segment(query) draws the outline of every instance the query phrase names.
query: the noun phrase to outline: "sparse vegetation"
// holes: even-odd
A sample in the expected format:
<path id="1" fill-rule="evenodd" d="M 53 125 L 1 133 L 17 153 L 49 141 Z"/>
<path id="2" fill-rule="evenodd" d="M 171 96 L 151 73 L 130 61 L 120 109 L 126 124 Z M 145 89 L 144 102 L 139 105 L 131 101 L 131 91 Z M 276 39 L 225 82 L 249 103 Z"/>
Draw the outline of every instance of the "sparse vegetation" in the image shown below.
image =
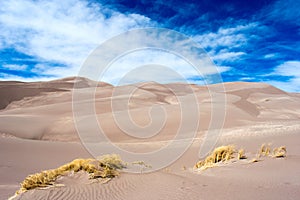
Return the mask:
<path id="1" fill-rule="evenodd" d="M 27 176 L 21 184 L 21 188 L 15 194 L 19 194 L 26 191 L 31 189 L 43 187 L 47 187 L 55 184 L 56 179 L 60 176 L 64 175 L 68 172 L 72 171 L 77 172 L 82 170 L 88 173 L 91 179 L 98 178 L 112 178 L 119 175 L 118 170 L 125 168 L 126 166 L 118 155 L 106 155 L 97 159 L 77 159 L 56 169 L 44 171 L 31 175 Z"/>
<path id="2" fill-rule="evenodd" d="M 98 158 L 99 162 L 106 166 L 110 166 L 108 167 L 116 169 L 121 169 L 125 168 L 127 164 L 121 160 L 120 156 L 115 154 L 108 154 L 110 155 L 105 155 Z"/>
<path id="3" fill-rule="evenodd" d="M 262 144 L 260 150 L 259 148 L 258 157 L 263 156 L 268 156 L 270 153 L 271 149 L 270 144 L 266 145 L 267 144 Z"/>
<path id="4" fill-rule="evenodd" d="M 279 158 L 286 157 L 286 148 L 285 146 L 277 147 L 279 148 L 274 148 L 272 152 L 271 150 L 271 146 L 270 144 L 268 145 L 263 144 L 260 149 L 258 153 L 258 157 L 263 156 L 270 156 L 274 158 Z"/>
<path id="5" fill-rule="evenodd" d="M 143 161 L 135 161 L 130 164 L 134 165 L 138 165 L 142 166 L 146 168 L 152 168 L 152 166 L 148 164 L 147 164 Z"/>
<path id="6" fill-rule="evenodd" d="M 285 146 L 280 146 L 282 147 L 274 148 L 273 153 L 273 157 L 278 158 L 286 157 L 286 151 L 287 153 L 286 148 Z"/>
<path id="7" fill-rule="evenodd" d="M 194 168 L 199 169 L 205 170 L 205 169 L 213 167 L 217 164 L 215 163 L 223 162 L 227 161 L 233 158 L 233 155 L 235 151 L 234 148 L 234 146 L 230 145 L 226 146 L 222 146 L 217 148 L 207 157 L 205 159 L 198 162 L 196 164 L 194 167 Z"/>
<path id="8" fill-rule="evenodd" d="M 239 160 L 243 159 L 247 159 L 246 155 L 245 157 L 245 153 L 244 149 L 240 149 L 238 152 L 238 158 Z"/>
<path id="9" fill-rule="evenodd" d="M 214 167 L 219 163 L 228 161 L 234 158 L 237 152 L 237 158 L 238 160 L 247 159 L 244 148 L 239 150 L 240 151 L 236 151 L 233 145 L 227 145 L 229 146 L 224 146 L 218 147 L 207 157 L 203 160 L 200 161 L 195 164 L 194 168 L 204 170 L 208 168 Z M 247 162 L 250 163 L 254 163 L 262 160 L 258 159 L 261 157 L 271 156 L 274 158 L 279 158 L 286 157 L 286 148 L 287 147 L 283 146 L 276 148 L 275 147 L 273 151 L 271 151 L 271 145 L 269 144 L 262 144 L 256 156 L 256 157 L 249 161 Z"/>

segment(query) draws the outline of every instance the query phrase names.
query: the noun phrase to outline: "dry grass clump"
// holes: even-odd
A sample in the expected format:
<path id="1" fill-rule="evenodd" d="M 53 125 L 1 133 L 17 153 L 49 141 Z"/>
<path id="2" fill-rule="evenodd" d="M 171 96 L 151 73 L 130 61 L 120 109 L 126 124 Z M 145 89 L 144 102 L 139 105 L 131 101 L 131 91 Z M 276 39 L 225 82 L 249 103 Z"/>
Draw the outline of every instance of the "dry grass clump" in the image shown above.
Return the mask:
<path id="1" fill-rule="evenodd" d="M 99 159 L 76 159 L 71 162 L 60 167 L 56 169 L 44 171 L 31 175 L 27 176 L 21 184 L 21 188 L 15 194 L 19 194 L 26 191 L 31 189 L 50 186 L 55 184 L 55 182 L 58 177 L 63 175 L 70 171 L 77 172 L 82 170 L 88 173 L 91 179 L 96 178 L 112 178 L 119 175 L 118 170 L 125 168 L 125 165 L 121 159 L 118 155 L 107 155 L 102 157 L 98 160 Z"/>
<path id="2" fill-rule="evenodd" d="M 279 158 L 286 157 L 286 148 L 285 146 L 277 147 L 279 148 L 274 148 L 272 152 L 271 150 L 271 146 L 269 145 L 267 145 L 263 144 L 259 150 L 258 155 L 258 157 L 263 156 L 272 156 L 274 158 Z"/>
<path id="3" fill-rule="evenodd" d="M 244 149 L 240 149 L 238 152 L 238 158 L 239 160 L 243 159 L 247 159 L 246 155 L 245 157 L 245 153 Z"/>
<path id="4" fill-rule="evenodd" d="M 215 163 L 223 162 L 227 161 L 233 158 L 234 158 L 233 155 L 235 151 L 234 146 L 230 145 L 226 146 L 221 146 L 217 148 L 207 157 L 205 159 L 198 162 L 196 164 L 194 167 L 195 168 L 204 170 L 208 168 L 213 167 L 217 164 Z"/>
<path id="5" fill-rule="evenodd" d="M 135 161 L 130 164 L 135 165 L 139 165 L 146 168 L 152 168 L 152 166 L 148 164 L 147 164 L 143 161 Z"/>
<path id="6" fill-rule="evenodd" d="M 104 155 L 98 158 L 97 160 L 105 166 L 107 166 L 114 169 L 121 169 L 126 168 L 126 163 L 122 161 L 121 157 L 119 155 L 115 154 L 111 154 L 107 155 Z"/>
<path id="7" fill-rule="evenodd" d="M 253 158 L 249 163 L 252 163 L 260 161 L 262 161 L 258 159 L 262 156 L 270 156 L 274 158 L 281 158 L 286 157 L 286 148 L 287 147 L 283 146 L 276 148 L 274 148 L 272 152 L 270 144 L 266 145 L 267 144 L 262 144 L 261 148 L 260 148 L 256 157 L 257 158 Z"/>
<path id="8" fill-rule="evenodd" d="M 273 153 L 273 157 L 278 158 L 286 157 L 286 151 L 287 153 L 286 148 L 285 146 L 280 146 L 282 147 L 274 148 Z"/>
<path id="9" fill-rule="evenodd" d="M 130 165 L 136 165 L 134 166 L 138 165 L 140 167 L 140 171 L 142 174 L 145 169 L 150 169 L 153 167 L 151 165 L 147 164 L 143 161 L 135 161 L 130 163 L 132 164 Z"/>
<path id="10" fill-rule="evenodd" d="M 237 158 L 238 160 L 247 159 L 246 155 L 245 154 L 245 150 L 243 149 L 236 151 L 233 145 L 229 145 L 227 146 L 221 146 L 214 149 L 212 153 L 207 157 L 203 160 L 200 161 L 195 164 L 194 169 L 199 169 L 203 170 L 216 166 L 216 164 L 221 162 L 225 162 L 234 158 L 237 153 Z M 259 158 L 263 156 L 271 156 L 274 158 L 279 158 L 286 157 L 286 147 L 284 146 L 280 146 L 282 147 L 274 148 L 272 152 L 271 149 L 271 145 L 269 144 L 262 144 L 255 158 L 254 158 L 247 163 L 253 163 L 261 161 Z"/>
<path id="11" fill-rule="evenodd" d="M 264 144 L 262 144 L 260 150 L 259 148 L 258 157 L 263 156 L 268 156 L 270 154 L 271 148 L 269 144 L 268 145 Z"/>

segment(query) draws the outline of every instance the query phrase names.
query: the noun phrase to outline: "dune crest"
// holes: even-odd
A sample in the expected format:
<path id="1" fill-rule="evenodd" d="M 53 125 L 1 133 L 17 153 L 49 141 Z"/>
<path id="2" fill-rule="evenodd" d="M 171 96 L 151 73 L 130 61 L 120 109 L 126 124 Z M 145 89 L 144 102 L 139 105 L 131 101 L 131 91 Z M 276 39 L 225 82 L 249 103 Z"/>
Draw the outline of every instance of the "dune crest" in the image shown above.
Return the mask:
<path id="1" fill-rule="evenodd" d="M 105 83 L 99 83 L 83 78 L 70 77 L 53 81 L 45 82 L 26 83 L 18 82 L 1 82 L 0 117 L 0 132 L 12 135 L 19 138 L 69 142 L 79 141 L 79 137 L 76 133 L 73 117 L 72 102 L 72 91 L 75 82 L 79 83 L 79 90 L 84 96 L 85 88 L 97 86 L 95 93 L 95 99 L 85 100 L 81 103 L 83 104 L 95 101 L 95 111 L 99 121 L 106 121 L 103 127 L 104 131 L 112 134 L 107 135 L 112 141 L 129 140 L 133 139 L 128 137 L 121 131 L 113 120 L 112 115 L 112 100 L 116 106 L 124 103 L 129 95 L 125 91 L 134 89 L 134 93 L 130 94 L 130 100 L 128 105 L 123 108 L 114 108 L 114 111 L 125 112 L 130 108 L 132 118 L 138 124 L 145 126 L 150 122 L 148 114 L 153 105 L 160 105 L 166 108 L 167 121 L 166 128 L 161 130 L 161 137 L 155 138 L 155 140 L 164 140 L 167 138 L 172 138 L 171 132 L 175 131 L 180 121 L 180 106 L 174 91 L 189 104 L 189 99 L 191 94 L 195 95 L 199 103 L 200 116 L 201 123 L 199 127 L 199 132 L 206 130 L 210 124 L 211 108 L 219 105 L 218 99 L 211 100 L 211 93 L 219 94 L 221 84 L 212 85 L 208 87 L 204 86 L 190 85 L 182 83 L 172 83 L 163 85 L 158 83 L 152 82 L 131 85 L 119 86 L 117 91 L 122 91 L 114 94 L 114 87 Z M 236 83 L 224 83 L 224 87 L 226 92 L 226 111 L 225 128 L 232 128 L 255 122 L 286 120 L 300 120 L 300 96 L 287 93 L 269 85 L 262 83 L 250 83 L 238 82 Z M 18 126 L 9 125 L 18 122 Z M 279 106 L 284 102 L 285 106 Z M 34 124 L 38 126 L 29 125 Z"/>
<path id="2" fill-rule="evenodd" d="M 19 183 L 25 180 L 23 190 L 15 199 L 107 199 L 112 200 L 122 199 L 126 200 L 141 199 L 233 199 L 286 199 L 287 195 L 292 199 L 297 199 L 300 195 L 299 187 L 300 167 L 300 95 L 296 93 L 288 93 L 265 83 L 236 82 L 203 86 L 184 83 L 159 84 L 154 82 L 140 83 L 115 87 L 109 84 L 78 77 L 70 77 L 52 81 L 27 83 L 10 81 L 0 83 L 0 199 L 7 199 L 20 189 Z M 84 163 L 92 156 L 81 142 L 75 124 L 72 95 L 75 90 L 82 98 L 77 103 L 83 107 L 93 104 L 94 114 L 83 112 L 77 120 L 84 122 L 84 131 L 96 134 L 87 139 L 88 143 L 95 144 L 98 138 L 92 123 L 95 117 L 110 142 L 97 143 L 104 146 L 112 143 L 122 149 L 133 153 L 149 153 L 165 147 L 174 139 L 181 125 L 181 101 L 185 105 L 188 112 L 184 134 L 192 133 L 197 126 L 196 134 L 192 144 L 180 158 L 159 171 L 148 173 L 142 168 L 154 166 L 150 159 L 133 163 L 131 167 L 142 167 L 138 174 L 121 173 L 122 175 L 112 179 L 106 184 L 102 184 L 106 179 L 89 179 L 91 175 L 102 177 L 117 175 L 112 171 L 105 175 L 102 167 L 94 167 L 93 162 Z M 206 132 L 210 127 L 213 119 L 221 120 L 224 113 L 224 124 L 216 130 L 221 132 L 214 147 L 225 146 L 216 152 L 211 149 L 212 154 L 209 159 L 199 157 L 199 150 L 205 139 Z M 154 123 L 159 132 L 146 138 L 144 132 L 133 132 L 134 136 L 129 135 L 114 122 L 116 115 L 128 130 L 132 130 L 127 120 L 128 112 L 136 127 L 146 127 Z M 199 123 L 195 126 L 191 123 L 195 117 L 190 114 L 197 109 Z M 196 174 L 192 167 L 196 164 L 207 169 Z M 151 115 L 153 107 L 164 110 L 160 115 Z M 272 146 L 265 145 L 258 150 L 259 145 L 270 141 Z M 226 148 L 232 144 L 243 149 Z M 83 159 L 67 165 L 63 165 L 78 158 Z M 184 139 L 184 135 L 176 142 L 180 145 Z M 61 188 L 47 186 L 64 184 Z M 162 127 L 157 127 L 161 121 L 165 122 Z M 93 92 L 93 98 L 89 100 L 90 92 Z M 26 176 L 40 172 L 37 176 Z M 41 171 L 46 169 L 55 169 L 45 172 Z M 196 98 L 197 106 L 192 102 Z M 223 167 L 207 167 L 219 165 Z M 67 168 L 57 168 L 63 166 Z"/>

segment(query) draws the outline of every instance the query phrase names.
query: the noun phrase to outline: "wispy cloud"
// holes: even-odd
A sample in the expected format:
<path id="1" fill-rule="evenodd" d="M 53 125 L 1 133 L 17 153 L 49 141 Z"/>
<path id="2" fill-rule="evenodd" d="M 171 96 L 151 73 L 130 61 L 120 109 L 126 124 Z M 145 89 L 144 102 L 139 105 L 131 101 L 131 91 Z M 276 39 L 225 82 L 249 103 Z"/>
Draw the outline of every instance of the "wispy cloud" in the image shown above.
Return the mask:
<path id="1" fill-rule="evenodd" d="M 120 81 L 123 84 L 127 84 L 135 82 L 150 81 L 150 80 L 159 82 L 164 83 L 175 82 L 184 82 L 191 79 L 191 77 L 196 77 L 206 79 L 202 77 L 218 73 L 222 73 L 230 70 L 231 68 L 227 66 L 216 66 L 208 59 L 202 59 L 197 57 L 197 55 L 189 55 L 191 56 L 195 56 L 193 59 L 203 63 L 201 68 L 197 68 L 188 62 L 188 58 L 183 58 L 176 55 L 170 52 L 159 51 L 155 50 L 148 49 L 146 50 L 141 50 L 133 52 L 124 56 L 120 58 L 110 65 L 108 70 L 105 73 L 102 81 L 108 81 L 114 84 L 118 84 Z M 176 49 L 184 49 L 184 47 L 180 44 L 176 44 Z"/>
<path id="2" fill-rule="evenodd" d="M 200 35 L 195 36 L 192 38 L 196 41 L 206 50 L 213 60 L 215 62 L 219 65 L 227 64 L 234 61 L 238 60 L 242 56 L 246 54 L 246 52 L 241 51 L 244 47 L 248 45 L 248 43 L 254 36 L 252 33 L 253 29 L 258 28 L 260 24 L 252 22 L 253 23 L 243 24 L 231 25 L 231 27 L 225 27 L 228 25 L 219 28 L 217 32 L 211 32 Z"/>
<path id="3" fill-rule="evenodd" d="M 242 56 L 246 54 L 245 52 L 237 52 L 231 51 L 231 52 L 225 49 L 222 50 L 218 52 L 219 53 L 214 54 L 211 52 L 213 56 L 212 57 L 214 61 L 218 61 L 222 62 L 223 61 L 230 62 L 234 61 L 238 59 Z"/>
<path id="4" fill-rule="evenodd" d="M 98 45 L 114 36 L 130 29 L 157 25 L 144 15 L 134 14 L 123 14 L 114 10 L 104 7 L 100 4 L 92 3 L 83 0 L 79 1 L 66 0 L 62 2 L 57 0 L 51 1 L 37 0 L 39 1 L 28 0 L 16 2 L 12 0 L 8 0 L 0 3 L 1 10 L 0 19 L 1 26 L 0 31 L 1 42 L 5 45 L 1 48 L 9 47 L 37 59 L 37 62 L 28 67 L 28 69 L 32 75 L 31 79 L 23 78 L 22 80 L 30 80 L 39 76 L 46 78 L 60 77 L 77 75 L 80 67 L 88 56 Z M 128 73 L 136 67 L 149 64 L 154 65 L 163 65 L 182 75 L 186 80 L 198 73 L 186 62 L 171 54 L 167 54 L 162 52 L 151 53 L 147 52 L 139 52 L 115 63 L 107 73 L 105 81 L 116 84 L 121 77 Z M 146 70 L 145 72 L 139 71 L 140 75 L 136 78 L 131 77 L 130 81 L 142 80 L 146 77 L 163 82 L 180 81 L 179 77 L 162 73 L 157 73 L 152 70 Z M 246 27 L 240 26 L 233 29 L 220 29 L 218 34 L 207 35 L 212 39 L 219 36 L 218 41 L 223 44 L 227 40 L 228 45 L 233 38 L 232 36 L 233 32 L 242 30 Z M 202 75 L 214 74 L 218 72 L 222 73 L 231 69 L 228 67 L 213 68 L 211 61 L 206 61 L 201 70 Z M 152 43 L 155 47 L 155 43 L 159 42 L 168 45 L 166 41 L 162 41 L 158 38 L 153 37 L 146 40 L 137 35 L 134 42 L 142 46 L 146 43 Z M 104 54 L 113 54 L 117 49 L 126 48 L 130 49 L 130 46 L 135 45 L 124 40 L 114 45 L 114 48 Z M 16 78 L 20 79 L 21 74 L 5 75 L 2 70 L 2 77 L 7 78 Z M 184 52 L 184 47 L 181 43 L 173 49 L 179 49 Z M 228 39 L 218 35 L 230 35 Z M 18 67 L 14 64 L 10 64 L 12 66 Z M 173 44 L 171 40 L 169 44 Z"/>
<path id="5" fill-rule="evenodd" d="M 263 9 L 262 10 L 260 14 L 260 18 L 261 17 L 265 20 L 273 21 L 275 23 L 281 23 L 283 22 L 288 23 L 286 22 L 300 25 L 300 14 L 299 9 L 300 5 L 300 1 L 288 0 L 278 0 Z"/>
<path id="6" fill-rule="evenodd" d="M 285 76 L 300 77 L 300 61 L 287 61 L 277 66 L 274 70 L 274 74 L 278 75 Z"/>
<path id="7" fill-rule="evenodd" d="M 35 57 L 38 61 L 43 62 L 57 63 L 57 66 L 50 66 L 44 69 L 40 68 L 40 73 L 56 76 L 75 75 L 78 69 L 84 60 L 93 49 L 99 44 L 105 40 L 113 36 L 132 28 L 147 26 L 151 24 L 150 19 L 141 15 L 135 14 L 122 14 L 106 8 L 100 5 L 81 0 L 80 1 L 66 0 L 62 1 L 58 0 L 49 1 L 41 0 L 28 0 L 20 1 L 8 0 L 0 2 L 0 48 L 13 48 L 22 53 Z M 64 66 L 68 67 L 67 71 Z"/>
<path id="8" fill-rule="evenodd" d="M 26 70 L 28 66 L 23 64 L 23 65 L 8 64 L 4 64 L 6 65 L 1 65 L 5 68 L 11 70 Z"/>
<path id="9" fill-rule="evenodd" d="M 251 30 L 259 25 L 256 23 L 248 23 L 250 24 L 242 25 L 237 25 L 233 27 L 223 27 L 219 28 L 217 32 L 210 32 L 205 34 L 199 35 L 194 36 L 195 41 L 199 42 L 203 48 L 210 48 L 225 47 L 230 49 L 243 46 L 243 45 L 247 44 L 248 40 L 250 39 L 248 34 L 246 33 L 250 30 Z"/>
<path id="10" fill-rule="evenodd" d="M 278 76 L 287 77 L 288 79 L 288 81 L 273 80 L 267 81 L 267 82 L 284 90 L 289 91 L 296 91 L 300 92 L 300 61 L 289 61 L 285 62 L 276 67 L 274 70 L 269 76 L 277 75 Z"/>
<path id="11" fill-rule="evenodd" d="M 14 75 L 5 73 L 1 73 L 0 71 L 0 81 L 14 80 L 18 81 L 27 82 L 44 81 L 49 81 L 54 79 L 51 77 L 40 77 L 42 76 L 34 77 L 30 77 Z"/>
<path id="12" fill-rule="evenodd" d="M 271 59 L 276 57 L 276 54 L 274 53 L 269 53 L 271 54 L 267 54 L 262 57 L 266 59 Z"/>

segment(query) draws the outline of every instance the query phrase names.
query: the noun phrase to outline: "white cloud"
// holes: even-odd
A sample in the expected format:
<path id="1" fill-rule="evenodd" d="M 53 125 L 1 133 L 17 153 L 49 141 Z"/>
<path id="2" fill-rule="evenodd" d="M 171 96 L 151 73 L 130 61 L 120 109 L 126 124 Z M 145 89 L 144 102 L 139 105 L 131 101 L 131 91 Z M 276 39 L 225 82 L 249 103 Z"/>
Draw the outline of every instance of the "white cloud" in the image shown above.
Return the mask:
<path id="1" fill-rule="evenodd" d="M 20 1 L 8 0 L 0 2 L 0 44 L 2 44 L 2 48 L 14 48 L 18 51 L 31 56 L 41 63 L 31 67 L 31 72 L 45 76 L 56 77 L 58 78 L 77 75 L 80 67 L 93 50 L 100 44 L 117 35 L 131 29 L 156 25 L 156 24 L 146 17 L 138 14 L 123 14 L 113 10 L 108 9 L 100 5 L 83 0 L 76 1 L 70 0 L 55 0 L 51 1 L 41 0 L 26 0 Z M 105 81 L 112 83 L 117 83 L 119 79 L 132 70 L 141 65 L 165 65 L 175 72 L 182 75 L 186 80 L 199 74 L 186 61 L 173 55 L 160 52 L 148 53 L 150 52 L 140 52 L 137 54 L 130 55 L 124 60 L 120 59 L 107 71 Z M 196 55 L 198 52 L 193 52 L 195 55 L 190 55 L 189 47 L 184 40 L 174 45 L 174 39 L 177 37 L 171 38 L 169 42 L 156 37 L 147 37 L 147 39 L 141 35 L 137 34 L 134 38 L 134 42 L 129 42 L 126 40 L 120 40 L 112 45 L 110 50 L 101 55 L 102 60 L 95 62 L 94 65 L 100 65 L 106 62 L 105 57 L 116 53 L 123 49 L 150 44 L 153 46 L 160 46 L 163 42 L 165 46 L 173 46 L 173 51 L 179 51 L 183 54 L 189 54 L 190 58 L 202 66 L 200 72 L 204 75 L 220 73 L 230 70 L 230 67 L 222 66 L 216 68 L 207 56 L 201 59 L 202 54 Z M 210 33 L 201 37 L 207 45 L 212 44 L 211 40 L 216 41 L 215 46 L 220 45 L 227 45 L 232 46 L 241 45 L 246 38 L 238 32 L 248 29 L 250 25 L 246 25 L 226 29 L 222 28 L 216 33 Z M 179 77 L 167 70 L 159 73 L 154 70 L 146 70 L 145 72 L 139 71 L 139 75 L 130 79 L 136 81 L 147 78 L 155 79 L 166 82 L 177 81 Z M 39 78 L 24 78 L 17 76 L 1 74 L 6 79 L 15 79 L 25 81 L 40 80 Z M 220 52 L 224 55 L 215 55 L 223 59 L 226 57 L 233 56 L 233 53 L 227 52 Z M 241 56 L 241 52 L 236 52 L 235 57 Z M 47 77 L 41 80 L 49 80 Z"/>
<path id="2" fill-rule="evenodd" d="M 81 76 L 85 76 L 95 80 L 99 80 L 116 84 L 124 77 L 127 77 L 126 83 L 130 83 L 136 81 L 147 81 L 151 80 L 161 82 L 169 82 L 191 80 L 195 77 L 201 76 L 212 82 L 220 82 L 218 74 L 230 69 L 229 67 L 216 67 L 206 53 L 192 40 L 177 32 L 164 29 L 136 29 L 136 30 L 123 34 L 112 40 L 107 41 L 91 54 L 83 67 Z M 149 65 L 156 66 L 165 66 L 170 69 L 169 71 L 161 68 L 162 72 L 155 72 L 154 70 L 148 69 Z M 138 67 L 143 67 L 145 71 L 137 70 Z M 105 72 L 104 77 L 99 77 L 104 70 Z M 134 78 L 130 73 L 137 73 Z M 179 77 L 176 73 L 181 75 L 183 77 Z M 147 65 L 147 68 L 142 66 Z"/>
<path id="3" fill-rule="evenodd" d="M 210 52 L 210 54 L 213 54 L 212 59 L 216 61 L 233 61 L 239 59 L 242 55 L 246 55 L 245 54 L 244 52 L 228 52 L 227 50 L 223 51 L 225 50 L 221 51 L 216 54 Z"/>
<path id="4" fill-rule="evenodd" d="M 39 61 L 56 63 L 68 66 L 69 71 L 62 67 L 53 69 L 45 68 L 46 71 L 39 71 L 43 74 L 64 76 L 68 76 L 71 72 L 76 73 L 82 63 L 88 55 L 97 45 L 113 36 L 133 28 L 147 26 L 151 24 L 150 19 L 141 15 L 133 14 L 126 15 L 105 8 L 98 4 L 89 3 L 83 0 L 76 1 L 70 0 L 55 0 L 51 1 L 43 0 L 24 0 L 22 1 L 8 0 L 0 2 L 0 48 L 14 48 L 23 53 L 36 57 Z"/>
<path id="5" fill-rule="evenodd" d="M 0 81 L 15 80 L 25 82 L 29 82 L 44 81 L 48 81 L 53 80 L 53 78 L 41 77 L 25 77 L 14 75 L 4 73 L 0 73 Z"/>
<path id="6" fill-rule="evenodd" d="M 280 65 L 275 68 L 274 69 L 274 70 L 270 75 L 286 76 L 291 77 L 289 80 L 290 81 L 269 81 L 267 82 L 277 87 L 286 91 L 293 92 L 300 92 L 300 61 L 287 61 Z"/>
<path id="7" fill-rule="evenodd" d="M 69 67 L 61 66 L 52 66 L 45 64 L 36 64 L 31 70 L 31 72 L 38 74 L 41 74 L 52 77 L 53 80 L 53 77 L 60 77 L 73 76 L 77 76 L 78 72 L 78 70 L 79 66 L 67 66 Z"/>
<path id="8" fill-rule="evenodd" d="M 270 53 L 272 54 L 268 54 L 264 55 L 264 58 L 267 59 L 276 57 L 276 54 L 274 53 Z"/>
<path id="9" fill-rule="evenodd" d="M 231 67 L 227 66 L 216 66 L 217 69 L 219 73 L 223 73 L 232 69 Z"/>
<path id="10" fill-rule="evenodd" d="M 238 48 L 247 45 L 249 40 L 254 36 L 249 36 L 249 32 L 254 28 L 258 27 L 260 25 L 257 23 L 250 23 L 245 25 L 238 25 L 234 27 L 227 28 L 223 27 L 219 28 L 217 32 L 212 32 L 200 35 L 193 37 L 193 39 L 201 45 L 205 49 L 209 51 L 208 53 L 214 61 L 218 63 L 235 61 L 245 54 L 245 52 L 236 51 L 235 48 Z"/>
<path id="11" fill-rule="evenodd" d="M 287 76 L 300 77 L 300 61 L 287 61 L 280 65 L 275 68 L 273 74 L 284 76 Z"/>
<path id="12" fill-rule="evenodd" d="M 282 81 L 265 81 L 268 83 L 278 88 L 287 92 L 300 92 L 300 78 L 295 78 L 291 79 L 292 80 L 286 82 Z"/>
<path id="13" fill-rule="evenodd" d="M 27 69 L 28 66 L 26 65 L 20 65 L 10 64 L 6 64 L 1 66 L 7 69 L 14 70 L 18 70 L 22 71 Z"/>
<path id="14" fill-rule="evenodd" d="M 146 50 L 141 50 L 133 52 L 122 57 L 116 60 L 110 65 L 108 69 L 105 73 L 101 81 L 109 81 L 114 84 L 118 84 L 120 80 L 123 84 L 134 83 L 132 82 L 151 81 L 149 80 L 156 81 L 162 83 L 167 83 L 177 81 L 184 82 L 189 80 L 191 76 L 192 77 L 201 77 L 217 73 L 221 73 L 230 70 L 230 67 L 225 66 L 219 67 L 215 66 L 210 60 L 203 59 L 198 62 L 203 62 L 200 68 L 196 68 L 184 59 L 172 53 L 148 49 Z"/>
<path id="15" fill-rule="evenodd" d="M 238 80 L 243 81 L 252 81 L 256 79 L 252 77 L 251 77 L 243 77 Z"/>
<path id="16" fill-rule="evenodd" d="M 237 25 L 236 27 L 226 28 L 221 27 L 216 33 L 211 32 L 202 35 L 198 35 L 192 38 L 196 41 L 204 48 L 213 48 L 220 47 L 233 48 L 242 46 L 246 44 L 249 38 L 247 34 L 247 30 L 248 31 L 259 25 L 256 23 L 249 23 L 251 24 L 243 25 Z"/>

